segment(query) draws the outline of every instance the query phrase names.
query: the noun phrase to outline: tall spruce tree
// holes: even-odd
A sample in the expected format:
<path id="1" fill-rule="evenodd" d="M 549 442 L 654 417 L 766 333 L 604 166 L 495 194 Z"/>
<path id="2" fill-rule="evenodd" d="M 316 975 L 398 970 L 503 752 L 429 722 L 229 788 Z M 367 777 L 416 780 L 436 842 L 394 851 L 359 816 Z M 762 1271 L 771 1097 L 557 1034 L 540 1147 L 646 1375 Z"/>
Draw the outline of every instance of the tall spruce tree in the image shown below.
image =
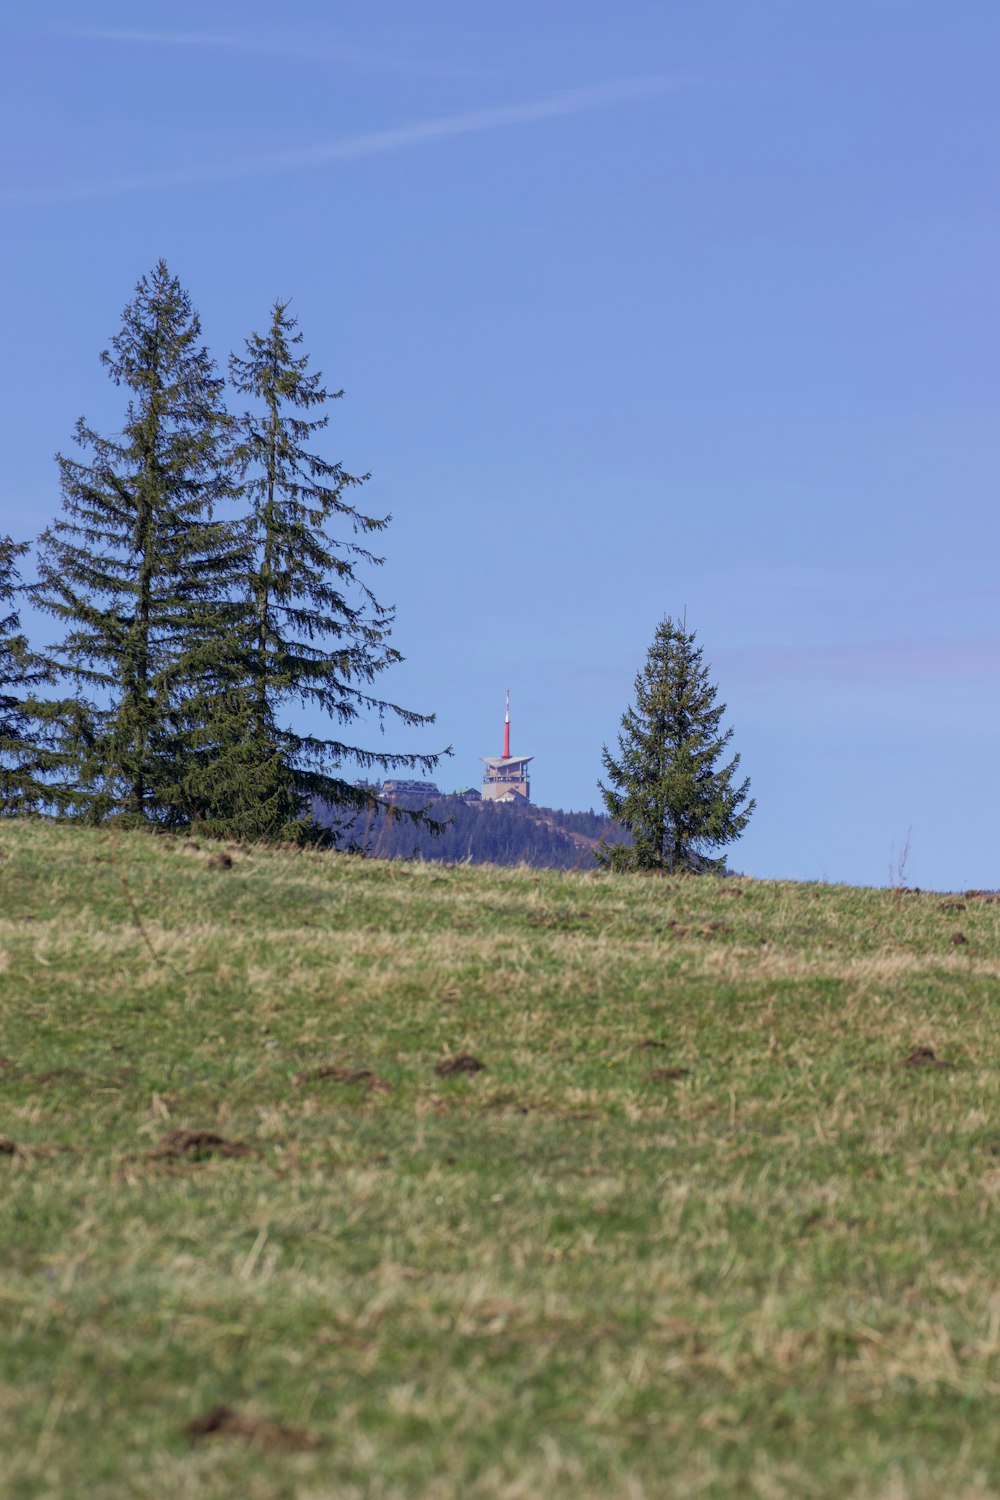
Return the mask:
<path id="1" fill-rule="evenodd" d="M 94 701 L 94 733 L 75 742 L 78 788 L 91 818 L 119 815 L 133 822 L 186 822 L 195 810 L 188 781 L 197 753 L 210 759 L 241 733 L 239 696 L 227 712 L 225 687 L 236 679 L 237 634 L 242 611 L 234 596 L 249 559 L 248 539 L 215 509 L 231 492 L 232 423 L 223 405 L 223 384 L 201 339 L 200 321 L 186 292 L 163 261 L 140 280 L 102 362 L 114 383 L 130 393 L 123 428 L 115 437 L 103 437 L 80 419 L 75 434 L 84 459 L 59 456 L 63 513 L 40 539 L 39 580 L 31 592 L 38 605 L 64 623 L 67 633 L 54 652 L 61 673 Z"/>
<path id="2" fill-rule="evenodd" d="M 622 716 L 616 757 L 604 746 L 602 757 L 609 784 L 598 783 L 608 812 L 632 834 L 632 844 L 603 848 L 598 858 L 615 869 L 664 869 L 670 871 L 698 871 L 720 868 L 723 862 L 708 853 L 735 840 L 746 826 L 756 804 L 748 798 L 749 780 L 733 783 L 741 759 L 737 753 L 726 764 L 718 764 L 732 736 L 732 728 L 719 732 L 726 705 L 718 702 L 694 632 L 667 616 L 657 628 L 645 664 L 634 680 L 635 701 Z"/>
<path id="3" fill-rule="evenodd" d="M 229 372 L 235 389 L 254 403 L 241 420 L 242 437 L 239 452 L 255 550 L 249 588 L 253 619 L 247 666 L 250 689 L 250 733 L 265 764 L 276 745 L 293 781 L 300 812 L 305 813 L 313 796 L 353 809 L 372 803 L 372 792 L 346 779 L 343 767 L 434 770 L 439 755 L 386 752 L 349 743 L 342 737 L 297 731 L 287 720 L 293 701 L 342 727 L 370 713 L 381 722 L 389 715 L 406 727 L 433 723 L 433 715 L 422 715 L 380 698 L 369 690 L 383 671 L 402 659 L 389 640 L 394 611 L 378 602 L 361 572 L 382 562 L 363 542 L 384 529 L 389 520 L 362 513 L 351 496 L 365 480 L 313 450 L 314 439 L 328 427 L 331 406 L 344 392 L 325 389 L 320 371 L 309 372 L 309 355 L 297 352 L 303 338 L 285 302 L 274 304 L 267 333 L 250 335 L 243 355 L 232 355 Z M 288 812 L 277 798 L 275 812 Z"/>

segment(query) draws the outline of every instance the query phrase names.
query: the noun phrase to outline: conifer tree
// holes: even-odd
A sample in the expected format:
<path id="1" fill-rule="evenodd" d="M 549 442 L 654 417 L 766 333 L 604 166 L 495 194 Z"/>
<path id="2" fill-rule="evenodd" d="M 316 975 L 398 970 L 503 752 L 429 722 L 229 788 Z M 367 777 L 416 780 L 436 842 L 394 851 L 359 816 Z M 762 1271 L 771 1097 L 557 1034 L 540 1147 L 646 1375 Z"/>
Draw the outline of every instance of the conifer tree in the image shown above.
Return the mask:
<path id="1" fill-rule="evenodd" d="M 240 614 L 233 592 L 248 560 L 247 540 L 214 510 L 231 491 L 231 424 L 223 406 L 222 382 L 201 339 L 200 322 L 187 294 L 162 260 L 139 284 L 102 362 L 114 383 L 129 392 L 123 430 L 104 438 L 80 419 L 75 435 L 84 458 L 59 456 L 63 512 L 41 539 L 35 602 L 67 627 L 54 655 L 61 673 L 94 701 L 95 734 L 74 744 L 79 789 L 94 820 L 114 813 L 135 822 L 184 822 L 193 811 L 187 781 L 200 735 L 204 748 L 206 720 L 215 717 L 211 736 L 217 745 L 239 732 L 238 707 L 227 715 L 221 690 L 235 675 L 233 661 Z"/>
<path id="2" fill-rule="evenodd" d="M 622 716 L 617 758 L 604 746 L 602 757 L 609 784 L 598 783 L 609 814 L 631 832 L 632 844 L 601 849 L 600 861 L 618 869 L 663 869 L 671 871 L 718 869 L 724 861 L 711 858 L 708 852 L 734 841 L 746 826 L 756 804 L 748 798 L 749 780 L 733 783 L 741 759 L 737 753 L 725 764 L 718 764 L 732 736 L 732 728 L 719 732 L 726 705 L 718 702 L 694 632 L 667 616 L 657 628 L 645 664 L 634 680 L 635 701 Z"/>
<path id="3" fill-rule="evenodd" d="M 274 304 L 268 331 L 248 338 L 243 356 L 232 355 L 229 374 L 235 389 L 254 404 L 241 420 L 240 458 L 255 550 L 249 588 L 253 622 L 247 664 L 251 693 L 251 735 L 265 761 L 275 745 L 292 777 L 301 812 L 313 796 L 354 809 L 372 804 L 372 792 L 344 778 L 345 762 L 364 768 L 433 770 L 439 756 L 385 752 L 348 743 L 340 736 L 296 731 L 287 720 L 293 701 L 342 727 L 367 714 L 415 727 L 434 719 L 379 698 L 370 689 L 382 672 L 402 658 L 389 641 L 394 610 L 379 603 L 361 573 L 383 561 L 364 544 L 367 538 L 383 530 L 389 520 L 364 514 L 353 502 L 352 494 L 369 476 L 356 476 L 314 451 L 313 440 L 329 426 L 331 404 L 344 393 L 325 389 L 320 371 L 310 372 L 308 355 L 297 352 L 303 338 L 285 302 Z"/>
<path id="4" fill-rule="evenodd" d="M 26 638 L 21 631 L 17 599 L 21 588 L 17 560 L 27 552 L 27 544 L 16 544 L 10 536 L 0 536 L 0 816 L 33 811 L 44 802 L 46 789 L 40 774 L 45 757 L 38 738 L 38 725 L 33 720 L 28 693 L 48 678 L 44 666 L 29 650 Z"/>
<path id="5" fill-rule="evenodd" d="M 45 657 L 32 650 L 21 628 L 18 600 L 24 592 L 17 561 L 29 551 L 26 543 L 15 543 L 10 536 L 0 536 L 0 816 L 70 809 L 74 797 L 64 781 L 67 759 L 62 746 L 69 735 L 80 741 L 89 731 L 84 706 L 76 702 L 38 697 L 38 689 L 53 684 L 55 673 Z"/>

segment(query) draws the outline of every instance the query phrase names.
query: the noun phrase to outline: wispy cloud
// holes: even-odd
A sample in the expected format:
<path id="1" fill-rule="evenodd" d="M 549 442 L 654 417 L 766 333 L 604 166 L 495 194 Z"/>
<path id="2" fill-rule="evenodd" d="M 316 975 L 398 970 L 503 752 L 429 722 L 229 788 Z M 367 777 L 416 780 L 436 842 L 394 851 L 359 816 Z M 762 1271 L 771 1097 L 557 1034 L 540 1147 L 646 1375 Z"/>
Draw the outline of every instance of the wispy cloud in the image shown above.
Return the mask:
<path id="1" fill-rule="evenodd" d="M 177 31 L 131 28 L 71 26 L 50 30 L 49 34 L 92 43 L 164 49 L 247 53 L 267 56 L 303 59 L 319 65 L 330 63 L 385 71 L 425 74 L 433 76 L 469 76 L 469 68 L 457 69 L 449 67 L 436 57 L 399 56 L 382 51 L 375 53 L 344 44 L 332 37 L 321 41 L 312 36 L 306 39 L 286 29 L 279 35 Z M 476 76 L 497 76 L 487 69 L 476 68 Z"/>
<path id="2" fill-rule="evenodd" d="M 0 191 L 0 201 L 52 203 L 86 200 L 174 186 L 195 185 L 315 168 L 359 158 L 398 152 L 439 141 L 591 112 L 678 90 L 685 81 L 669 74 L 611 81 L 518 104 L 493 106 L 315 144 L 275 151 L 218 163 L 188 164 L 166 172 L 80 182 L 58 186 Z"/>
<path id="3" fill-rule="evenodd" d="M 61 34 L 92 40 L 144 45 L 201 46 L 212 48 L 222 47 L 243 50 L 270 47 L 269 43 L 258 42 L 232 34 L 223 35 L 195 32 L 173 32 L 131 28 L 68 27 L 61 30 Z"/>

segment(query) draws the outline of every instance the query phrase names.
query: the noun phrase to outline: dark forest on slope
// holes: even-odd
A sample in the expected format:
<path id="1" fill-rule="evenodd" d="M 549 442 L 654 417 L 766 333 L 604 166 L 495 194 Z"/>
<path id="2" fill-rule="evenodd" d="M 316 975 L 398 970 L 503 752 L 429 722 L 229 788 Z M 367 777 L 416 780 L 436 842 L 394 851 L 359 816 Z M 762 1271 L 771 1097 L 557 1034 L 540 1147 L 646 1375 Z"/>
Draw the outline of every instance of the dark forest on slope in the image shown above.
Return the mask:
<path id="1" fill-rule="evenodd" d="M 485 863 L 567 869 L 593 869 L 595 847 L 602 838 L 613 844 L 627 837 L 607 815 L 594 812 L 565 812 L 523 803 L 486 802 L 463 794 L 441 795 L 431 788 L 429 794 L 394 794 L 392 800 L 401 813 L 387 814 L 381 810 L 350 816 L 317 800 L 312 810 L 318 822 L 335 830 L 338 846 L 356 849 L 375 857 L 393 859 L 415 858 L 446 863 Z M 405 816 L 405 810 L 424 810 L 428 818 L 443 826 L 437 833 Z"/>

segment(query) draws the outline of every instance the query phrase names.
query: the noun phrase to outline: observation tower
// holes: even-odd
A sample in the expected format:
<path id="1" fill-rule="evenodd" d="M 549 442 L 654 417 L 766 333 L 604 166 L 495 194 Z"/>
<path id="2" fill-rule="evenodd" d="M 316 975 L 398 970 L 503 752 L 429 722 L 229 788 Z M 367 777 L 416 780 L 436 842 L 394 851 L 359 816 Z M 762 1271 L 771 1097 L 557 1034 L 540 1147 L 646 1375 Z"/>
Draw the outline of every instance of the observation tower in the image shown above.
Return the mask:
<path id="1" fill-rule="evenodd" d="M 486 800 L 512 802 L 519 800 L 530 802 L 530 785 L 528 765 L 534 756 L 511 756 L 510 748 L 509 688 L 506 693 L 503 755 L 499 757 L 481 757 L 485 766 L 482 788 L 482 798 Z"/>

